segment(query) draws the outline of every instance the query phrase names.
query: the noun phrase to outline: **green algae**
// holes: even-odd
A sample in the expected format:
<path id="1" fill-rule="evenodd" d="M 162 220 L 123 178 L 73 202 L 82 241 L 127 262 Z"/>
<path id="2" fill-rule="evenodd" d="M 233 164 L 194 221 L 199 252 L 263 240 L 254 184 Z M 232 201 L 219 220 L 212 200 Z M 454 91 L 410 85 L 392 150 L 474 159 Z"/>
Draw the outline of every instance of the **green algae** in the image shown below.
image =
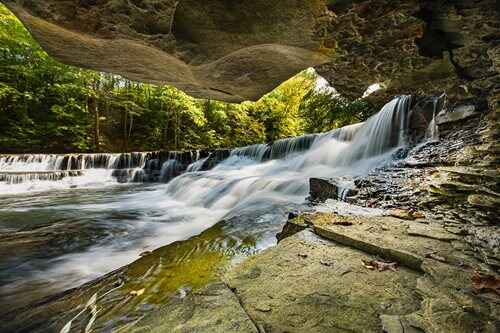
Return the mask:
<path id="1" fill-rule="evenodd" d="M 13 332 L 30 325 L 36 325 L 43 328 L 43 331 L 59 331 L 66 323 L 83 310 L 90 299 L 95 298 L 98 314 L 92 325 L 93 331 L 110 330 L 127 330 L 147 315 L 156 311 L 163 305 L 182 298 L 189 294 L 195 293 L 214 283 L 220 282 L 220 276 L 232 263 L 235 258 L 248 256 L 256 252 L 256 242 L 255 237 L 229 234 L 225 230 L 226 222 L 222 221 L 197 236 L 170 244 L 150 252 L 145 253 L 134 262 L 93 281 L 47 300 L 29 306 L 22 311 L 12 314 L 8 328 Z M 92 315 L 87 308 L 72 324 L 72 328 L 84 330 Z"/>

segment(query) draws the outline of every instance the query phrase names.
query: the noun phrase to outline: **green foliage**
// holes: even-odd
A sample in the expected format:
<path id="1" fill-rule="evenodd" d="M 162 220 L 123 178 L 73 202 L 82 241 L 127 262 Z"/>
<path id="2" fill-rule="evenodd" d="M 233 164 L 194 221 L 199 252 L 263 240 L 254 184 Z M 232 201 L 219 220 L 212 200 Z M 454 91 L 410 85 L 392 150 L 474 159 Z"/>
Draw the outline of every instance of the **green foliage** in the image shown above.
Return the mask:
<path id="1" fill-rule="evenodd" d="M 373 110 L 367 102 L 363 100 L 358 100 L 351 102 L 330 92 L 318 92 L 311 90 L 304 98 L 300 106 L 300 112 L 305 122 L 304 129 L 306 133 L 316 133 L 326 131 L 362 121 L 364 121 L 372 115 Z"/>
<path id="2" fill-rule="evenodd" d="M 172 87 L 151 85 L 132 82 L 119 76 L 75 68 L 59 63 L 44 52 L 16 17 L 0 4 L 0 152 L 55 152 L 116 151 L 234 147 L 275 140 L 311 132 L 324 131 L 366 118 L 370 109 L 362 102 L 349 103 L 344 100 L 315 91 L 316 74 L 310 71 L 304 71 L 281 85 L 258 101 L 233 104 L 207 100 L 197 100 Z"/>

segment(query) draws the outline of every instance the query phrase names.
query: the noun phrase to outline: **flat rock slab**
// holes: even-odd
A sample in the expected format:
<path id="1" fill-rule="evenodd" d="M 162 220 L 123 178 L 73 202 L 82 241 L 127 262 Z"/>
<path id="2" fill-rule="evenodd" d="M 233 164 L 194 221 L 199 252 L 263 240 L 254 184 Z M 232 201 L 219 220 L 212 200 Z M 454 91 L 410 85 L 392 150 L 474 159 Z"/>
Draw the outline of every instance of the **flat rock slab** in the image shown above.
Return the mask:
<path id="1" fill-rule="evenodd" d="M 430 238 L 443 241 L 450 241 L 459 239 L 459 237 L 447 231 L 440 226 L 434 226 L 425 224 L 415 223 L 408 227 L 407 233 L 411 236 L 418 236 Z"/>
<path id="2" fill-rule="evenodd" d="M 228 285 L 235 290 L 243 306 L 262 332 L 381 332 L 382 324 L 379 315 L 384 314 L 391 315 L 412 313 L 420 307 L 420 301 L 415 289 L 419 274 L 409 269 L 399 268 L 396 272 L 387 270 L 382 272 L 368 269 L 363 265 L 363 261 L 372 260 L 372 256 L 355 249 L 336 245 L 321 239 L 306 230 L 281 241 L 279 245 L 247 260 L 226 275 Z"/>
<path id="3" fill-rule="evenodd" d="M 456 251 L 451 241 L 460 242 L 457 236 L 440 227 L 413 221 L 408 221 L 388 216 L 341 216 L 329 213 L 317 213 L 307 217 L 312 229 L 316 234 L 340 244 L 346 245 L 377 256 L 386 260 L 396 262 L 401 265 L 420 271 L 422 263 L 425 258 L 434 258 L 450 263 L 467 262 L 468 258 L 464 257 L 461 252 Z"/>

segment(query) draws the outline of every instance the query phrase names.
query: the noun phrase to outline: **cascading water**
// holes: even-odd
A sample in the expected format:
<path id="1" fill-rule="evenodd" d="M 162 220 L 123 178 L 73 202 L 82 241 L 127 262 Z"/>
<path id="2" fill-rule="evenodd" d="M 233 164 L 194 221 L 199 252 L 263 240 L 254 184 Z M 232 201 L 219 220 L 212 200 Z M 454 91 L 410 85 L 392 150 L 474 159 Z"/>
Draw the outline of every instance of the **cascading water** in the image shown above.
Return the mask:
<path id="1" fill-rule="evenodd" d="M 177 201 L 216 210 L 226 210 L 230 214 L 232 209 L 258 205 L 264 202 L 302 202 L 308 191 L 308 177 L 356 176 L 390 161 L 394 150 L 407 144 L 405 133 L 408 127 L 410 102 L 410 96 L 401 96 L 388 103 L 379 113 L 362 124 L 339 129 L 323 135 L 306 136 L 294 139 L 283 140 L 269 146 L 261 145 L 235 149 L 229 158 L 213 169 L 203 174 L 187 173 L 172 180 L 167 186 L 166 192 L 168 196 Z M 264 155 L 263 150 L 270 152 L 268 157 L 272 158 L 273 154 L 285 157 L 281 159 L 272 159 L 262 162 Z"/>
<path id="2" fill-rule="evenodd" d="M 188 172 L 196 172 L 201 170 L 206 162 L 210 157 L 211 156 L 208 156 L 199 160 L 199 156 L 196 161 L 190 164 L 186 170 Z"/>
<path id="3" fill-rule="evenodd" d="M 28 272 L 22 271 L 22 276 L 28 276 L 26 281 L 7 281 L 0 289 L 0 298 L 16 299 L 18 293 L 32 288 L 33 283 L 41 284 L 40 289 L 49 285 L 57 290 L 72 287 L 113 270 L 134 260 L 141 252 L 193 236 L 212 226 L 219 221 L 251 216 L 246 222 L 233 225 L 256 237 L 255 248 L 263 248 L 272 244 L 288 210 L 303 204 L 308 193 L 310 177 L 350 177 L 366 173 L 374 168 L 391 163 L 396 150 L 408 144 L 409 126 L 411 122 L 411 100 L 409 96 L 401 96 L 386 104 L 380 112 L 363 123 L 349 126 L 326 133 L 282 140 L 268 145 L 258 145 L 235 149 L 227 156 L 219 152 L 204 153 L 194 152 L 129 154 L 125 157 L 107 154 L 66 156 L 62 159 L 56 155 L 29 157 L 0 157 L 0 173 L 4 170 L 30 170 L 34 167 L 44 170 L 78 170 L 85 173 L 93 170 L 110 172 L 114 168 L 126 171 L 137 169 L 144 171 L 142 177 L 166 181 L 175 176 L 168 183 L 137 187 L 133 190 L 104 190 L 95 197 L 82 189 L 75 189 L 77 195 L 70 200 L 49 194 L 18 200 L 16 196 L 0 198 L 0 213 L 7 211 L 10 217 L 3 222 L 15 229 L 20 222 L 27 220 L 27 214 L 33 214 L 37 220 L 44 216 L 44 223 L 60 224 L 62 220 L 70 219 L 70 225 L 88 228 L 97 224 L 106 231 L 100 236 L 91 235 L 94 243 L 53 260 L 31 260 Z M 206 170 L 208 163 L 216 157 L 223 160 L 210 170 Z M 2 185 L 0 194 L 7 194 L 8 185 Z M 59 183 L 76 176 L 53 182 Z M 73 221 L 78 213 L 78 221 Z M 90 177 L 102 177 L 96 174 Z"/>

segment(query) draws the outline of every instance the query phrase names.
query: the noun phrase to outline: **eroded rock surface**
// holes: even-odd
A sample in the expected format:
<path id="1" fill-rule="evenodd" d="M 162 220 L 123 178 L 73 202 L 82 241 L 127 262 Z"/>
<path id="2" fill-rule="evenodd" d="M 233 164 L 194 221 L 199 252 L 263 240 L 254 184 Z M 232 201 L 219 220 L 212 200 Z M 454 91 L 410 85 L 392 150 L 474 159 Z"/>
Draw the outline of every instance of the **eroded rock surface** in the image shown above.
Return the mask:
<path id="1" fill-rule="evenodd" d="M 322 63 L 328 60 L 321 48 L 321 36 L 329 21 L 329 15 L 323 0 L 307 1 L 285 1 L 271 2 L 264 0 L 233 3 L 221 0 L 199 1 L 148 0 L 142 1 L 113 0 L 97 1 L 11 1 L 5 2 L 19 17 L 33 33 L 44 49 L 59 60 L 69 64 L 120 74 L 135 80 L 173 85 L 194 96 L 230 101 L 255 100 L 302 69 Z"/>
<path id="2" fill-rule="evenodd" d="M 150 0 L 137 1 L 115 0 L 93 0 L 35 1 L 7 0 L 7 4 L 27 26 L 45 49 L 56 58 L 68 64 L 121 74 L 134 80 L 171 84 L 194 96 L 229 101 L 255 100 L 302 69 L 313 66 L 345 96 L 357 99 L 372 83 L 384 83 L 388 89 L 374 97 L 374 101 L 386 101 L 388 96 L 402 93 L 447 91 L 455 100 L 486 95 L 498 81 L 498 48 L 495 43 L 498 39 L 498 11 L 495 0 L 469 1 L 334 1 L 318 0 L 242 1 L 235 3 L 223 0 L 198 1 Z"/>
<path id="3" fill-rule="evenodd" d="M 291 219 L 288 223 L 303 226 L 305 218 L 310 230 L 304 230 L 281 241 L 278 246 L 248 260 L 229 274 L 229 283 L 234 289 L 250 316 L 268 332 L 300 332 L 305 330 L 313 332 L 342 332 L 346 331 L 381 332 L 383 327 L 386 332 L 494 332 L 498 329 L 498 294 L 493 290 L 479 290 L 474 281 L 484 266 L 467 252 L 467 244 L 463 238 L 450 233 L 428 220 L 409 221 L 386 216 L 340 216 L 334 213 L 310 213 Z M 255 270 L 258 274 L 248 275 Z M 281 283 L 286 278 L 287 283 Z"/>

